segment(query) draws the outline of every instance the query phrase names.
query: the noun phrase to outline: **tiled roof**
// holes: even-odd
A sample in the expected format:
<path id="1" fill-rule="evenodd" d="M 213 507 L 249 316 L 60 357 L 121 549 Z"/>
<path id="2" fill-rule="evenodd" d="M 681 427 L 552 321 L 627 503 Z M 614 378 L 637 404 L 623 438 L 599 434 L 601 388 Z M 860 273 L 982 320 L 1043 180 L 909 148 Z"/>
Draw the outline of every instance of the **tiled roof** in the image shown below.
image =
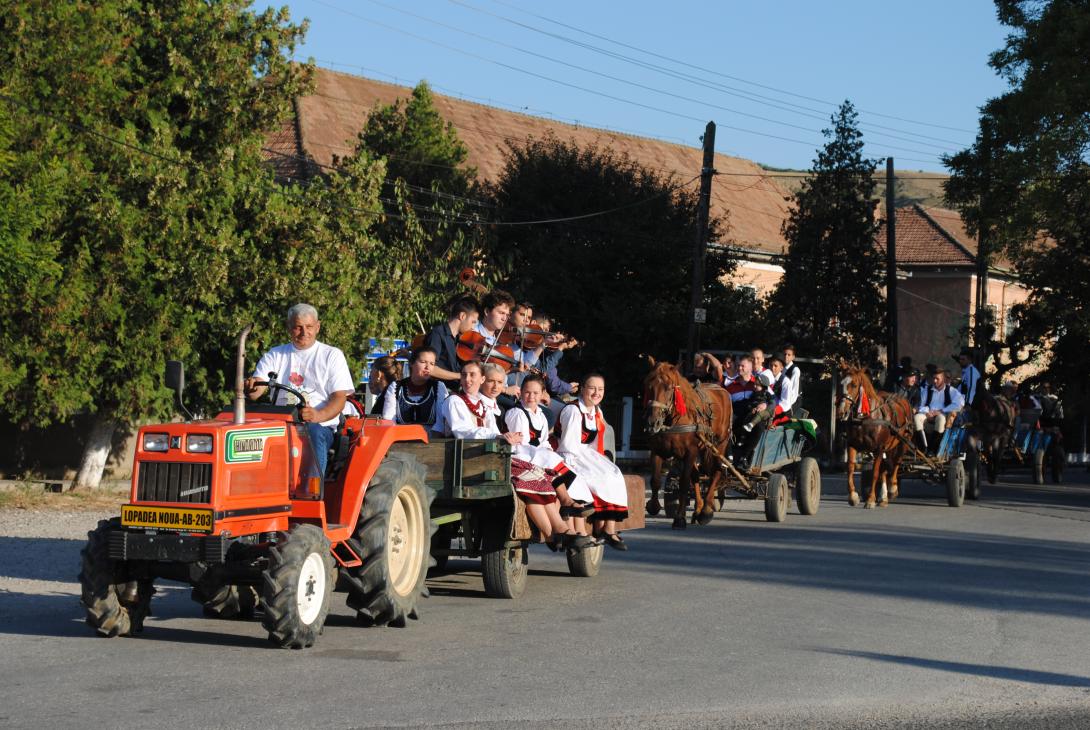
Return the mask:
<path id="1" fill-rule="evenodd" d="M 975 246 L 970 250 L 965 243 L 968 239 L 957 212 L 938 209 L 926 209 L 918 205 L 896 209 L 896 250 L 898 264 L 904 266 L 943 266 L 970 267 L 974 265 Z M 886 240 L 886 220 L 882 219 L 876 238 L 877 246 L 884 252 Z M 942 210 L 942 217 L 931 214 L 931 210 Z"/>
<path id="2" fill-rule="evenodd" d="M 550 132 L 561 140 L 570 139 L 581 145 L 609 146 L 648 167 L 675 174 L 679 181 L 689 180 L 699 173 L 703 154 L 697 148 L 599 129 L 566 124 L 434 93 L 435 106 L 444 119 L 451 122 L 469 151 L 468 164 L 477 168 L 481 180 L 495 180 L 502 170 L 507 142 L 520 143 L 530 136 L 541 138 Z M 269 153 L 269 160 L 283 164 L 288 174 L 302 170 L 283 162 L 285 148 L 294 148 L 290 154 L 304 155 L 322 165 L 331 164 L 333 157 L 350 155 L 367 115 L 375 104 L 387 104 L 410 95 L 412 89 L 320 68 L 315 71 L 316 93 L 296 99 L 296 119 L 274 135 L 279 154 Z M 784 198 L 789 194 L 757 164 L 740 158 L 716 154 L 714 165 L 719 174 L 712 185 L 712 215 L 729 215 L 730 227 L 726 237 L 736 245 L 778 255 L 787 247 L 780 229 L 790 207 Z M 299 130 L 293 142 L 290 132 Z"/>

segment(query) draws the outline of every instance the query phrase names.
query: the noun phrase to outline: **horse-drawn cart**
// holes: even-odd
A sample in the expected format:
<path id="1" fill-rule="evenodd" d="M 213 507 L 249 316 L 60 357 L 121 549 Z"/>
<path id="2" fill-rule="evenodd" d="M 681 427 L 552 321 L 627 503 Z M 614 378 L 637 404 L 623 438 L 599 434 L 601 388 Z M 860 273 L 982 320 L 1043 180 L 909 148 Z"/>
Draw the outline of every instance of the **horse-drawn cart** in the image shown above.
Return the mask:
<path id="1" fill-rule="evenodd" d="M 819 507 L 821 496 L 821 480 L 819 464 L 815 458 L 801 455 L 811 445 L 810 437 L 791 424 L 768 428 L 761 435 L 747 469 L 738 471 L 732 464 L 726 469 L 720 484 L 720 490 L 733 490 L 748 499 L 763 499 L 766 519 L 771 522 L 782 522 L 786 517 L 792 490 L 800 513 L 804 515 L 815 515 Z"/>
<path id="2" fill-rule="evenodd" d="M 955 424 L 944 431 L 934 455 L 926 454 L 912 444 L 900 464 L 900 476 L 917 478 L 930 483 L 940 484 L 945 487 L 948 504 L 953 507 L 961 507 L 967 495 L 971 499 L 979 498 L 980 453 L 976 440 L 969 429 Z"/>
<path id="3" fill-rule="evenodd" d="M 430 443 L 406 443 L 396 445 L 395 450 L 410 454 L 427 469 L 426 485 L 437 493 L 431 508 L 431 519 L 435 528 L 430 553 L 440 569 L 451 556 L 481 558 L 484 589 L 492 597 L 517 598 L 524 590 L 528 573 L 528 549 L 536 538 L 521 500 L 516 495 L 511 483 L 511 448 L 506 442 L 495 440 L 432 439 Z M 569 571 L 573 576 L 592 577 L 599 573 L 605 549 L 601 544 L 579 550 L 569 549 L 566 554 Z M 628 530 L 643 527 L 642 514 L 635 510 L 629 520 L 620 524 L 619 529 Z M 643 495 L 643 480 L 638 479 L 637 504 Z"/>
<path id="4" fill-rule="evenodd" d="M 821 498 L 821 481 L 820 468 L 816 459 L 802 455 L 810 446 L 810 437 L 793 425 L 770 427 L 761 434 L 747 468 L 738 469 L 732 461 L 723 461 L 721 478 L 718 484 L 719 509 L 723 510 L 728 499 L 725 493 L 732 491 L 742 496 L 733 499 L 763 499 L 766 521 L 781 522 L 785 520 L 793 489 L 799 512 L 804 515 L 814 515 L 818 510 Z M 680 464 L 675 464 L 669 471 L 664 492 L 667 514 L 675 514 L 680 483 Z"/>

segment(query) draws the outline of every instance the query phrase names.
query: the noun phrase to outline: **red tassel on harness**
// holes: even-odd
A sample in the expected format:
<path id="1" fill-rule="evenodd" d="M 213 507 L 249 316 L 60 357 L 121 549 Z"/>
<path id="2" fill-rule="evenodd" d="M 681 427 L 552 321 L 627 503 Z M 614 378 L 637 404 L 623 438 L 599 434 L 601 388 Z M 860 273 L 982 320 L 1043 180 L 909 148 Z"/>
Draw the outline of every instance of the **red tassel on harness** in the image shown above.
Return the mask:
<path id="1" fill-rule="evenodd" d="M 680 386 L 675 386 L 674 401 L 674 409 L 676 414 L 680 416 L 686 415 L 687 411 L 687 407 L 681 390 Z"/>
<path id="2" fill-rule="evenodd" d="M 865 388 L 860 387 L 859 392 L 860 397 L 859 412 L 861 416 L 869 416 L 870 412 L 870 406 Z"/>

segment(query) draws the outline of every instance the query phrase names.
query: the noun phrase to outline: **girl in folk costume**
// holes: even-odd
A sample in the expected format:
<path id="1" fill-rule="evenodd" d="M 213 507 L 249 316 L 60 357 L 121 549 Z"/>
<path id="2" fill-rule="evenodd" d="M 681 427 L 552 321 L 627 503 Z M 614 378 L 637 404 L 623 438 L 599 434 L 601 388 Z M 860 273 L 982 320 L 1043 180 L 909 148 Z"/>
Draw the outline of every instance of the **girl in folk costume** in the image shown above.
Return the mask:
<path id="1" fill-rule="evenodd" d="M 441 407 L 447 396 L 447 389 L 443 383 L 430 377 L 436 362 L 436 351 L 429 347 L 422 347 L 412 353 L 410 364 L 410 377 L 390 383 L 383 395 L 383 404 L 382 417 L 400 424 L 420 424 L 430 428 L 436 424 Z"/>
<path id="2" fill-rule="evenodd" d="M 522 432 L 501 434 L 495 420 L 494 401 L 479 392 L 484 377 L 480 363 L 473 361 L 463 365 L 460 381 L 461 392 L 447 397 L 446 420 L 449 435 L 465 439 L 503 439 L 516 448 L 523 442 Z M 533 464 L 520 458 L 512 458 L 511 466 L 512 480 L 516 493 L 525 501 L 527 514 L 551 549 L 556 550 L 560 546 L 580 548 L 579 535 L 572 531 L 560 516 L 556 493 L 546 472 Z"/>
<path id="3" fill-rule="evenodd" d="M 502 394 L 506 387 L 507 373 L 498 365 L 491 363 L 483 363 L 481 367 L 483 375 L 483 382 L 480 389 L 482 399 L 495 418 L 497 424 L 502 429 L 503 423 L 503 409 L 497 401 L 498 396 Z"/>
<path id="4" fill-rule="evenodd" d="M 575 530 L 581 534 L 586 534 L 584 518 L 590 516 L 594 511 L 592 494 L 585 480 L 579 479 L 554 450 L 549 441 L 549 425 L 540 402 L 545 391 L 543 378 L 536 374 L 530 374 L 522 381 L 520 402 L 506 412 L 505 421 L 509 433 L 522 433 L 522 442 L 514 451 L 514 456 L 529 462 L 542 469 L 552 478 L 552 483 L 560 505 L 560 516 L 575 518 Z"/>
<path id="5" fill-rule="evenodd" d="M 616 530 L 616 522 L 627 517 L 627 488 L 621 470 L 604 455 L 604 440 L 606 425 L 599 406 L 605 393 L 604 377 L 598 374 L 590 374 L 581 383 L 579 399 L 562 410 L 558 420 L 560 435 L 557 450 L 567 465 L 587 481 L 594 498 L 596 530 L 608 545 L 618 550 L 627 550 L 627 546 Z"/>

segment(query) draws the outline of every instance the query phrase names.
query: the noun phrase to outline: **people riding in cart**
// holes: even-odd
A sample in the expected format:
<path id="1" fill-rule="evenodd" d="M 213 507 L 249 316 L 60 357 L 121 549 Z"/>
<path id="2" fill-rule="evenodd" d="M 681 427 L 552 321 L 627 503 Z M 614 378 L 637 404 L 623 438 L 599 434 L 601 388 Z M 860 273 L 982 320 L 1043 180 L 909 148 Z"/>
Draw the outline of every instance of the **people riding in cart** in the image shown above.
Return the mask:
<path id="1" fill-rule="evenodd" d="M 938 370 L 932 377 L 930 383 L 921 390 L 921 399 L 914 416 L 915 433 L 919 445 L 926 451 L 933 454 L 937 451 L 938 443 L 946 429 L 951 426 L 964 405 L 964 400 L 960 391 L 948 384 L 946 371 Z M 926 430 L 934 430 L 933 439 L 928 439 Z"/>
<path id="2" fill-rule="evenodd" d="M 347 397 L 354 392 L 354 382 L 342 350 L 316 340 L 321 328 L 317 310 L 309 304 L 297 303 L 288 310 L 286 320 L 290 342 L 272 348 L 261 357 L 252 376 L 243 381 L 247 396 L 252 400 L 260 398 L 268 389 L 269 373 L 275 373 L 278 381 L 290 386 L 304 396 L 305 402 L 299 404 L 297 396 L 285 390 L 277 389 L 274 402 L 282 405 L 300 405 L 299 416 L 307 424 L 319 475 L 325 475 L 329 451 L 342 413 L 346 412 Z"/>
<path id="3" fill-rule="evenodd" d="M 433 376 L 433 370 L 436 366 L 437 353 L 433 348 L 425 346 L 414 351 L 410 358 L 410 376 L 390 383 L 383 395 L 383 403 L 382 418 L 401 424 L 419 424 L 429 428 L 433 427 L 437 420 L 441 405 L 446 399 L 448 393 L 445 384 Z"/>

